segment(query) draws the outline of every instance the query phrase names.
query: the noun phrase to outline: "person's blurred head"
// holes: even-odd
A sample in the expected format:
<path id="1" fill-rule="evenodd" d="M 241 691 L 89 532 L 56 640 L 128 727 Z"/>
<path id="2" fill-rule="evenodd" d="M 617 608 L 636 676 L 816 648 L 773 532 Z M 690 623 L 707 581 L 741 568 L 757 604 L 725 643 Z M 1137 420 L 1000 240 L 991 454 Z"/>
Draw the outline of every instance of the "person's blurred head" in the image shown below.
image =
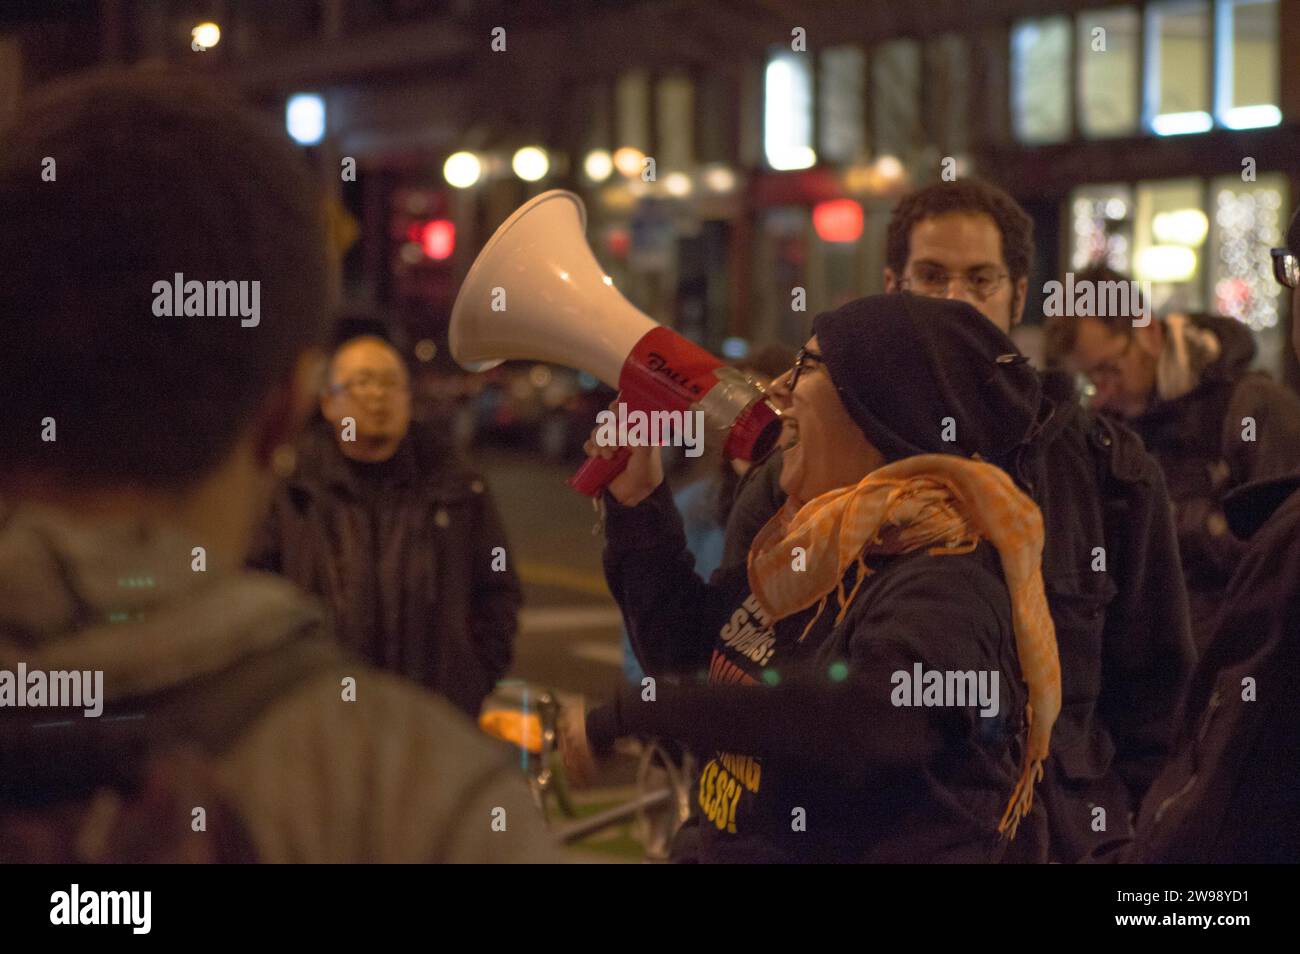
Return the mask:
<path id="1" fill-rule="evenodd" d="M 123 507 L 126 498 L 191 499 L 205 491 L 213 506 L 243 512 L 232 522 L 250 529 L 272 483 L 272 458 L 290 439 L 312 402 L 331 291 L 323 201 L 300 157 L 276 123 L 249 111 L 228 94 L 181 75 L 118 72 L 81 79 L 29 96 L 0 140 L 0 352 L 5 355 L 0 398 L 0 485 L 8 495 L 48 497 L 85 510 L 110 497 Z M 188 281 L 260 282 L 260 323 L 246 328 L 238 316 L 157 316 L 154 283 L 171 283 L 178 273 Z M 211 492 L 219 476 L 240 489 L 237 495 Z"/>
<path id="2" fill-rule="evenodd" d="M 1149 406 L 1156 391 L 1157 367 L 1163 344 L 1163 324 L 1156 320 L 1135 328 L 1134 321 L 1145 309 L 1139 296 L 1127 314 L 1087 315 L 1062 315 L 1052 319 L 1047 332 L 1049 360 L 1085 376 L 1096 390 L 1090 402 L 1094 408 L 1129 418 L 1142 414 Z M 1105 266 L 1095 266 L 1075 274 L 1075 288 L 1090 282 L 1096 289 L 1120 282 L 1130 284 L 1126 276 Z M 1093 297 L 1098 303 L 1103 299 L 1099 293 Z"/>
<path id="3" fill-rule="evenodd" d="M 320 396 L 321 413 L 332 425 L 336 441 L 342 453 L 351 459 L 364 462 L 377 462 L 390 459 L 406 436 L 411 423 L 411 400 L 409 374 L 401 355 L 391 343 L 376 335 L 364 335 L 344 341 L 334 353 L 328 367 L 326 384 Z M 355 421 L 355 434 L 344 426 L 345 417 Z"/>
<path id="4" fill-rule="evenodd" d="M 905 196 L 894 210 L 886 231 L 885 291 L 911 291 L 919 295 L 965 300 L 1005 333 L 1021 320 L 1024 311 L 1029 271 L 1032 263 L 1032 221 L 1009 194 L 976 178 L 933 184 Z"/>
<path id="5" fill-rule="evenodd" d="M 1041 393 L 1037 375 L 1005 336 L 969 304 L 896 293 L 860 299 L 818 316 L 794 370 L 782 379 L 788 396 L 786 448 L 780 486 L 801 504 L 833 489 L 853 484 L 884 463 L 919 454 L 944 453 L 998 462 L 1029 436 L 1035 422 Z"/>

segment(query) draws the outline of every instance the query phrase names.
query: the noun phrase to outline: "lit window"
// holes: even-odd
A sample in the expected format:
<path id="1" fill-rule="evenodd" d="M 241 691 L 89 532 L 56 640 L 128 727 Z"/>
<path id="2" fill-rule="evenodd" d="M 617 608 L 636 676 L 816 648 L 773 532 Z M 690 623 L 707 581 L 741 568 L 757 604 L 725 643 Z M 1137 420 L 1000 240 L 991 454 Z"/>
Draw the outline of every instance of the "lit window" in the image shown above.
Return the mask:
<path id="1" fill-rule="evenodd" d="M 688 77 L 672 76 L 659 81 L 657 91 L 657 129 L 658 133 L 657 156 L 659 164 L 666 170 L 680 171 L 689 169 L 694 159 L 693 128 L 693 109 L 694 91 L 692 81 Z"/>
<path id="2" fill-rule="evenodd" d="M 648 75 L 642 71 L 631 71 L 619 77 L 616 88 L 617 147 L 631 147 L 644 152 L 650 148 L 649 136 L 650 96 Z"/>
<path id="3" fill-rule="evenodd" d="M 938 147 L 944 156 L 959 156 L 968 153 L 971 92 L 971 64 L 966 38 L 955 34 L 947 34 L 927 41 L 924 48 L 925 71 L 923 118 L 927 131 L 927 139 Z"/>
<path id="4" fill-rule="evenodd" d="M 1148 127 L 1158 135 L 1175 135 L 1208 131 L 1213 125 L 1209 103 L 1210 23 L 1208 0 L 1180 0 L 1172 3 L 1153 4 L 1147 8 L 1146 50 L 1147 54 L 1147 73 L 1145 87 L 1146 114 Z"/>
<path id="5" fill-rule="evenodd" d="M 878 155 L 911 156 L 924 138 L 919 119 L 921 65 L 920 44 L 910 40 L 896 40 L 881 45 L 873 51 L 871 67 L 873 130 L 873 151 Z"/>
<path id="6" fill-rule="evenodd" d="M 1077 22 L 1078 106 L 1080 131 L 1087 137 L 1119 136 L 1136 132 L 1139 118 L 1138 114 L 1140 17 L 1133 7 L 1081 12 Z"/>
<path id="7" fill-rule="evenodd" d="M 1127 275 L 1131 273 L 1134 207 L 1132 188 L 1126 185 L 1086 185 L 1073 191 L 1071 198 L 1071 266 L 1076 271 L 1101 264 Z"/>
<path id="8" fill-rule="evenodd" d="M 1203 182 L 1197 178 L 1139 183 L 1136 190 L 1134 256 L 1134 278 L 1152 283 L 1152 305 L 1155 310 L 1204 311 L 1203 286 L 1205 246 L 1209 223 L 1203 207 Z"/>
<path id="9" fill-rule="evenodd" d="M 1282 119 L 1279 105 L 1278 0 L 1220 0 L 1218 8 L 1217 38 L 1218 72 L 1216 79 L 1215 106 L 1217 118 L 1222 125 L 1235 129 L 1278 125 Z"/>
<path id="10" fill-rule="evenodd" d="M 1068 64 L 1070 60 L 1071 24 L 1069 18 L 1057 17 L 1020 22 L 1014 26 L 1011 39 L 1013 118 L 1016 135 L 1020 141 L 1033 144 L 1065 141 L 1070 135 Z"/>
<path id="11" fill-rule="evenodd" d="M 785 50 L 774 54 L 768 61 L 765 78 L 764 107 L 764 146 L 768 164 L 775 170 L 791 170 L 807 168 L 815 164 L 816 155 L 812 145 L 812 91 L 810 54 Z"/>
<path id="12" fill-rule="evenodd" d="M 865 55 L 859 48 L 849 46 L 829 49 L 822 54 L 820 85 L 820 151 L 826 159 L 843 163 L 853 162 L 862 157 L 866 150 L 864 120 Z"/>
<path id="13" fill-rule="evenodd" d="M 1260 175 L 1255 183 L 1243 183 L 1238 176 L 1221 177 L 1212 182 L 1214 221 L 1210 274 L 1214 312 L 1238 318 L 1256 331 L 1275 328 L 1279 320 L 1280 288 L 1273 278 L 1268 249 L 1282 245 L 1287 188 L 1284 174 Z"/>

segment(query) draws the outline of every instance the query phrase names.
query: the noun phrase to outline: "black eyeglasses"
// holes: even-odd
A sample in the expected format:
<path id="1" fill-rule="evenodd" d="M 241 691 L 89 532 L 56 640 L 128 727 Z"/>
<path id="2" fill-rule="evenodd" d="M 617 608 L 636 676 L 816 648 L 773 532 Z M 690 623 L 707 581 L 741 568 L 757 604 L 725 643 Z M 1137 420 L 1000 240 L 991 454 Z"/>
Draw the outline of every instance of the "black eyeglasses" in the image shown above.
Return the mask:
<path id="1" fill-rule="evenodd" d="M 375 391 L 385 395 L 396 392 L 403 392 L 407 390 L 407 384 L 398 377 L 388 375 L 378 376 L 364 372 L 341 383 L 331 385 L 328 390 L 332 395 L 337 395 L 345 391 L 353 396 L 368 391 Z"/>
<path id="2" fill-rule="evenodd" d="M 1278 283 L 1288 288 L 1295 289 L 1300 283 L 1300 260 L 1286 248 L 1275 248 L 1270 251 L 1272 259 L 1274 277 Z"/>
<path id="3" fill-rule="evenodd" d="M 800 349 L 797 353 L 794 365 L 790 373 L 788 389 L 792 392 L 805 368 L 814 363 L 824 364 L 824 360 L 819 353 L 805 347 Z"/>

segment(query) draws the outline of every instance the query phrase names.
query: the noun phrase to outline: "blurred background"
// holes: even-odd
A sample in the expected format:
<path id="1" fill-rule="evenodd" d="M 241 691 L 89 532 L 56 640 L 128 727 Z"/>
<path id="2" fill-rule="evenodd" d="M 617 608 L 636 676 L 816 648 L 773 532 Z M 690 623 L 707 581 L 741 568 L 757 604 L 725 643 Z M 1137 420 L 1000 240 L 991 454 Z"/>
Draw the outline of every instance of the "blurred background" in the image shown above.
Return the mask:
<path id="1" fill-rule="evenodd" d="M 1278 245 L 1300 187 L 1300 0 L 1154 0 L 1144 3 L 990 0 L 980 2 L 720 0 L 556 0 L 550 3 L 479 0 L 50 0 L 0 3 L 0 119 L 31 86 L 98 66 L 161 63 L 222 78 L 240 88 L 299 144 L 330 194 L 341 306 L 382 314 L 416 371 L 418 416 L 440 420 L 487 472 L 505 517 L 528 596 L 516 675 L 567 692 L 601 695 L 622 676 L 618 613 L 604 587 L 590 502 L 563 487 L 597 412 L 613 395 L 591 376 L 547 364 L 511 363 L 479 376 L 460 372 L 447 354 L 447 321 L 460 281 L 492 230 L 528 197 L 553 187 L 574 190 L 587 202 L 591 247 L 617 287 L 640 309 L 718 354 L 736 360 L 768 344 L 800 345 L 816 312 L 882 289 L 883 237 L 890 210 L 901 193 L 941 177 L 983 176 L 1009 191 L 1035 220 L 1037 252 L 1022 342 L 1033 353 L 1045 282 L 1098 261 L 1152 283 L 1155 307 L 1231 314 L 1256 332 L 1262 368 L 1300 384 L 1287 343 L 1289 317 L 1263 249 Z M 806 291 L 806 311 L 791 308 L 795 287 Z"/>

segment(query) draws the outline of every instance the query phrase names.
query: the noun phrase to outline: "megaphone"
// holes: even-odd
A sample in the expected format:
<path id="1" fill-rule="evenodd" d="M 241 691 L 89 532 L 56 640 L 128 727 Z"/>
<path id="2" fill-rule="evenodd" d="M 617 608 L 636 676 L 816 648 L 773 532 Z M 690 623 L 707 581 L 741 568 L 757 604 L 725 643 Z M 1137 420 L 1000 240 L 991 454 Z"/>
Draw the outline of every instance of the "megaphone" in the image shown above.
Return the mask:
<path id="1" fill-rule="evenodd" d="M 458 294 L 450 319 L 449 344 L 453 358 L 466 370 L 481 372 L 513 358 L 542 361 L 584 370 L 617 390 L 630 411 L 701 411 L 706 427 L 725 437 L 723 455 L 751 461 L 772 446 L 779 431 L 778 413 L 757 384 L 673 331 L 654 322 L 625 299 L 599 265 L 585 240 L 586 212 L 580 197 L 563 190 L 550 190 L 522 205 L 498 228 L 474 262 Z M 624 469 L 630 452 L 624 447 L 612 459 L 591 458 L 568 483 L 593 498 Z"/>

